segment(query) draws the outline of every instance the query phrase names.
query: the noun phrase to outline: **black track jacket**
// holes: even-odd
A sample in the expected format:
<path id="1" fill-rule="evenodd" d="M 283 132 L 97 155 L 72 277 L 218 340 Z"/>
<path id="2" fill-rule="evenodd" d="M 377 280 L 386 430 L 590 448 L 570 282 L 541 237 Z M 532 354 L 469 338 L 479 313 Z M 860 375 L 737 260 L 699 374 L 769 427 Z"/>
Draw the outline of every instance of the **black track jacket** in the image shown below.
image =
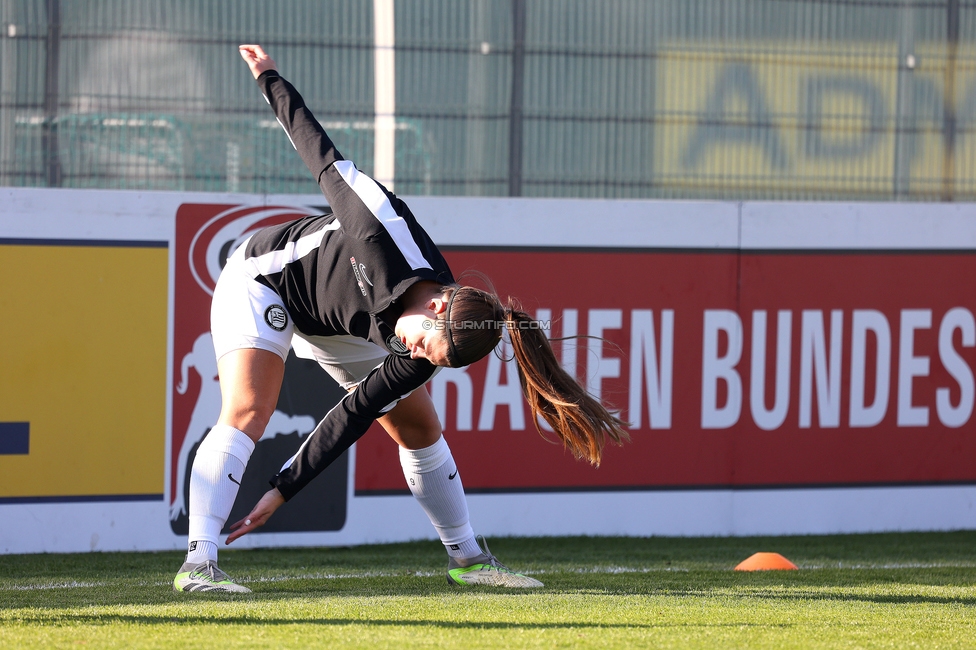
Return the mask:
<path id="1" fill-rule="evenodd" d="M 449 285 L 455 281 L 445 260 L 404 202 L 342 157 L 297 90 L 275 71 L 265 71 L 256 81 L 290 140 L 320 186 L 334 213 L 330 215 L 314 216 L 259 231 L 249 241 L 244 254 L 257 279 L 280 295 L 299 332 L 313 336 L 355 335 L 391 351 L 385 362 L 339 402 L 307 437 L 297 454 L 270 480 L 287 501 L 363 435 L 369 427 L 393 402 L 426 383 L 436 370 L 426 359 L 413 360 L 393 332 L 402 310 L 397 301 L 408 288 L 422 279 Z"/>

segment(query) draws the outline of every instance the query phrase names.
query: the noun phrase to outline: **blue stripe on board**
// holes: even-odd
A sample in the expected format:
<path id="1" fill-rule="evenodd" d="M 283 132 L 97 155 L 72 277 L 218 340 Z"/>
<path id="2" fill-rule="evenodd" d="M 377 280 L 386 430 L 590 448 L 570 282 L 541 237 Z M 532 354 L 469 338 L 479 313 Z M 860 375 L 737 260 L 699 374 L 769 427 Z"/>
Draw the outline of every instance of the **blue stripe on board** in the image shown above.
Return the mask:
<path id="1" fill-rule="evenodd" d="M 0 455 L 25 455 L 29 453 L 29 422 L 0 422 Z"/>
<path id="2" fill-rule="evenodd" d="M 164 501 L 164 494 L 122 494 L 118 495 L 94 495 L 60 496 L 10 497 L 0 497 L 0 505 L 17 504 L 42 504 L 75 503 L 118 502 Z"/>
<path id="3" fill-rule="evenodd" d="M 48 246 L 79 247 L 111 247 L 134 248 L 168 248 L 169 241 L 143 240 L 103 240 L 63 239 L 12 238 L 0 238 L 0 245 Z"/>

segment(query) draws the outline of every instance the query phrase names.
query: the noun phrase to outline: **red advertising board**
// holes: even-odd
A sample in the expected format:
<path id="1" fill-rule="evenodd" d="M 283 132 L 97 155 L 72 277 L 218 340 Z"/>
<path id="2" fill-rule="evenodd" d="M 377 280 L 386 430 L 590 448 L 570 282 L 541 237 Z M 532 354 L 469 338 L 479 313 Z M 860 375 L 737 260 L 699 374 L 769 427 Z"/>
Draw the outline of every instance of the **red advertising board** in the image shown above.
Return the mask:
<path id="1" fill-rule="evenodd" d="M 484 249 L 454 247 L 444 251 L 457 276 L 474 269 L 488 275 L 501 297 L 513 297 L 542 323 L 563 365 L 628 422 L 631 440 L 622 447 L 609 447 L 599 468 L 572 459 L 550 432 L 538 433 L 521 395 L 517 374 L 504 349 L 468 368 L 444 370 L 428 385 L 469 492 L 951 484 L 976 482 L 973 367 L 976 363 L 976 255 L 955 251 L 785 251 L 498 248 Z M 171 517 L 180 520 L 181 487 L 191 455 L 187 435 L 201 436 L 219 407 L 201 391 L 215 390 L 214 369 L 196 349 L 206 338 L 210 290 L 230 249 L 256 227 L 313 212 L 312 208 L 184 205 L 177 214 L 175 291 L 173 431 L 170 482 Z M 358 495 L 406 493 L 395 444 L 376 426 L 356 445 L 355 490 Z M 308 434 L 310 418 L 331 404 L 322 401 L 295 413 L 281 411 L 286 424 L 262 444 L 279 447 Z M 295 377 L 295 386 L 311 382 Z"/>
<path id="2" fill-rule="evenodd" d="M 465 370 L 444 371 L 429 385 L 468 492 L 938 484 L 976 482 L 976 435 L 972 419 L 976 357 L 976 255 L 952 252 L 791 252 L 580 250 L 454 250 L 445 252 L 456 274 L 475 268 L 491 277 L 500 295 L 518 297 L 525 310 L 551 323 L 550 336 L 593 335 L 553 345 L 565 364 L 631 423 L 631 441 L 620 448 L 609 448 L 599 469 L 578 461 L 537 433 L 519 393 L 513 365 L 491 357 Z M 356 492 L 362 495 L 404 491 L 395 448 L 377 426 L 357 445 Z"/>
<path id="3" fill-rule="evenodd" d="M 249 235 L 261 228 L 322 212 L 324 208 L 203 204 L 182 204 L 176 213 L 172 372 L 174 387 L 172 404 L 168 502 L 171 527 L 176 534 L 187 533 L 189 475 L 198 445 L 217 421 L 221 405 L 216 359 L 210 333 L 210 308 L 214 285 L 227 258 Z M 295 451 L 316 424 L 344 393 L 315 363 L 290 356 L 288 360 L 277 409 L 249 461 L 228 523 L 243 517 L 268 488 L 268 480 Z M 262 532 L 341 530 L 346 514 L 347 456 L 343 457 L 292 501 L 293 505 L 263 528 Z"/>

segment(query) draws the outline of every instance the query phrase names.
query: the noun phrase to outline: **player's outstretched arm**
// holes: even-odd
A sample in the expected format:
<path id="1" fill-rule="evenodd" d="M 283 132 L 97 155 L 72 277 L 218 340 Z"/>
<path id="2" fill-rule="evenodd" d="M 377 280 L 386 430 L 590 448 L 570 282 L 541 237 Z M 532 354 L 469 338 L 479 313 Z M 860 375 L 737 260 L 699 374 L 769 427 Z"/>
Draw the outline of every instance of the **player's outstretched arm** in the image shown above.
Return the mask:
<path id="1" fill-rule="evenodd" d="M 248 515 L 231 526 L 231 532 L 224 544 L 229 544 L 244 535 L 264 525 L 271 516 L 285 501 L 282 495 L 275 487 L 264 494 Z"/>
<path id="2" fill-rule="evenodd" d="M 247 64 L 255 80 L 264 72 L 268 70 L 277 70 L 275 62 L 263 49 L 260 45 L 249 44 L 239 45 L 239 51 L 242 57 Z"/>

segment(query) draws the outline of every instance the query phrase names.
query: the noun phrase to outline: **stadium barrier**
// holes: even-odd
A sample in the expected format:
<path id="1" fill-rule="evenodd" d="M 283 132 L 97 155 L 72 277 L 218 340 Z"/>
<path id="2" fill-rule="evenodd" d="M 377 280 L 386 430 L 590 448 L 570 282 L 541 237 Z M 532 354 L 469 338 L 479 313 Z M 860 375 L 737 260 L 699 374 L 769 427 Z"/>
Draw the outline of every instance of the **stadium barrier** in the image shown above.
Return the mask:
<path id="1" fill-rule="evenodd" d="M 630 422 L 631 443 L 608 450 L 599 469 L 575 461 L 531 422 L 505 349 L 468 368 L 442 371 L 429 386 L 468 492 L 473 526 L 486 535 L 735 535 L 967 529 L 976 528 L 976 435 L 972 413 L 976 396 L 976 214 L 971 204 L 710 202 L 422 197 L 407 199 L 458 274 L 474 268 L 490 276 L 501 296 L 515 295 L 550 337 L 563 365 Z M 223 261 L 240 239 L 257 226 L 323 210 L 321 196 L 2 188 L 0 197 L 0 261 L 2 268 L 0 356 L 0 553 L 180 549 L 185 544 L 187 470 L 220 405 L 208 327 L 209 296 Z M 434 537 L 433 530 L 403 484 L 395 445 L 376 427 L 259 532 L 243 538 L 237 546 L 344 545 Z M 264 492 L 267 479 L 340 395 L 322 372 L 292 358 L 278 409 L 249 466 L 231 522 Z"/>

